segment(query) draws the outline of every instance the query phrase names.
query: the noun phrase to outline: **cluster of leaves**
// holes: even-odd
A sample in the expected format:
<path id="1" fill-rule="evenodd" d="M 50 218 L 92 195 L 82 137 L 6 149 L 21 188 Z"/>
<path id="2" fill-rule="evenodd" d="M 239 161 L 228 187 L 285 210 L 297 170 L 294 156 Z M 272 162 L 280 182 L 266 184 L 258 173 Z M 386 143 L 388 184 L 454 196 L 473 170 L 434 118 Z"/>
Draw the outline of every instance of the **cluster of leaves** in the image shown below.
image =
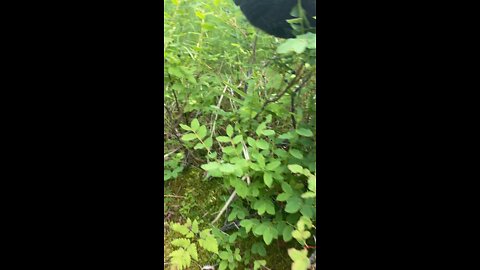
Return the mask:
<path id="1" fill-rule="evenodd" d="M 254 260 L 267 257 L 266 247 L 277 241 L 288 242 L 292 248 L 287 251 L 293 262 L 292 269 L 303 270 L 309 267 L 308 252 L 301 247 L 311 243 L 315 230 L 316 165 L 315 132 L 316 92 L 315 75 L 316 35 L 310 33 L 282 42 L 261 34 L 252 47 L 254 30 L 229 0 L 182 1 L 178 0 L 165 0 L 164 89 L 165 125 L 166 135 L 165 146 L 167 153 L 182 146 L 187 152 L 171 158 L 165 166 L 164 176 L 174 179 L 183 168 L 180 161 L 186 156 L 190 157 L 204 170 L 211 181 L 218 181 L 220 190 L 235 190 L 237 198 L 230 207 L 227 221 L 239 220 L 239 229 L 228 236 L 214 227 L 209 235 L 217 240 L 217 253 L 210 250 L 218 261 L 220 269 L 237 269 L 242 264 L 258 269 L 267 265 L 267 260 Z M 180 241 L 174 240 L 178 249 L 171 255 L 171 260 L 180 269 L 188 267 L 195 258 L 191 231 L 195 235 L 192 222 L 191 227 Z M 235 245 L 249 237 L 258 238 L 249 248 L 241 249 Z"/>
<path id="2" fill-rule="evenodd" d="M 172 179 L 176 179 L 179 175 L 184 169 L 182 162 L 184 155 L 183 153 L 178 153 L 174 155 L 169 159 L 165 161 L 164 162 L 164 181 L 168 181 Z"/>
<path id="3" fill-rule="evenodd" d="M 231 125 L 227 126 L 225 135 L 216 136 L 215 140 L 218 151 L 223 154 L 214 159 L 218 153 L 214 149 L 213 136 L 209 136 L 206 126 L 199 123 L 198 119 L 194 119 L 190 126 L 182 125 L 183 129 L 188 132 L 181 138 L 187 142 L 195 142 L 195 149 L 204 149 L 213 160 L 201 166 L 207 172 L 209 176 L 223 179 L 226 185 L 233 188 L 238 196 L 244 200 L 235 204 L 227 220 L 241 219 L 240 226 L 245 229 L 230 235 L 230 242 L 234 242 L 237 236 L 245 237 L 250 231 L 257 237 L 261 237 L 266 245 L 270 245 L 274 239 L 282 237 L 283 241 L 287 242 L 294 238 L 302 245 L 306 245 L 306 241 L 310 238 L 315 214 L 316 177 L 310 170 L 315 171 L 315 148 L 309 148 L 306 157 L 300 149 L 314 145 L 314 133 L 308 128 L 299 128 L 279 135 L 267 126 L 273 121 L 270 114 L 265 121 L 258 125 L 254 135 L 248 136 L 237 127 L 237 132 Z M 244 219 L 251 210 L 255 211 L 259 218 Z M 229 260 L 222 264 L 234 270 L 235 261 Z M 247 175 L 251 180 L 250 184 L 241 178 Z M 252 251 L 262 250 L 257 246 L 252 246 Z M 302 269 L 299 265 L 294 269 Z M 286 150 L 283 145 L 288 145 Z"/>
<path id="4" fill-rule="evenodd" d="M 170 262 L 172 265 L 172 269 L 179 270 L 186 269 L 191 266 L 192 259 L 197 261 L 199 260 L 197 248 L 197 244 L 205 250 L 214 254 L 218 254 L 218 244 L 215 238 L 211 233 L 211 229 L 207 229 L 200 231 L 197 220 L 192 221 L 189 218 L 185 224 L 175 223 L 171 223 L 170 226 L 173 230 L 182 236 L 182 238 L 177 238 L 170 243 L 178 248 L 170 253 Z M 198 243 L 193 241 L 198 239 Z"/>

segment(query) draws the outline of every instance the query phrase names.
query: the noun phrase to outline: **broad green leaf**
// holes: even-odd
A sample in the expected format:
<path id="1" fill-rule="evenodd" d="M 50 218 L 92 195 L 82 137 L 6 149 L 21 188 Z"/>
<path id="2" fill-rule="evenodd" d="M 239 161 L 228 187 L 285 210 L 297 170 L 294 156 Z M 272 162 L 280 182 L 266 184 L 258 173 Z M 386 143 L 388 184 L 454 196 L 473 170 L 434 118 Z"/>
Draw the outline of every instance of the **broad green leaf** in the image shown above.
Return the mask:
<path id="1" fill-rule="evenodd" d="M 189 126 L 182 124 L 180 124 L 180 127 L 185 130 L 188 131 L 192 131 L 192 127 L 191 129 Z"/>
<path id="2" fill-rule="evenodd" d="M 288 165 L 288 169 L 293 173 L 302 174 L 303 172 L 303 167 L 299 165 L 295 164 L 291 164 L 293 165 Z"/>
<path id="3" fill-rule="evenodd" d="M 313 218 L 315 210 L 313 206 L 311 205 L 306 205 L 307 204 L 303 205 L 303 206 L 300 211 L 301 214 L 310 218 Z"/>
<path id="4" fill-rule="evenodd" d="M 313 137 L 314 135 L 312 131 L 308 129 L 302 128 L 298 129 L 296 131 L 297 135 L 298 134 L 305 137 Z"/>
<path id="5" fill-rule="evenodd" d="M 200 150 L 205 148 L 205 145 L 201 143 L 197 143 L 194 148 L 196 150 Z"/>
<path id="6" fill-rule="evenodd" d="M 211 149 L 213 145 L 213 139 L 210 137 L 208 138 L 204 141 L 205 146 L 209 149 Z"/>
<path id="7" fill-rule="evenodd" d="M 303 53 L 306 50 L 308 43 L 306 39 L 302 39 L 296 38 L 294 39 L 288 39 L 283 43 L 279 45 L 277 49 L 277 53 L 282 54 L 286 54 L 292 52 L 299 54 Z"/>
<path id="8" fill-rule="evenodd" d="M 254 270 L 262 269 L 261 268 L 262 266 L 266 266 L 266 260 L 255 260 L 254 263 Z"/>
<path id="9" fill-rule="evenodd" d="M 199 128 L 200 126 L 200 122 L 199 124 L 198 118 L 197 120 L 196 118 L 192 120 L 191 125 L 192 130 L 196 132 Z"/>
<path id="10" fill-rule="evenodd" d="M 263 257 L 267 256 L 266 255 L 266 250 L 264 245 L 263 242 L 257 242 L 253 244 L 251 249 L 252 253 L 257 254 L 258 254 Z"/>
<path id="11" fill-rule="evenodd" d="M 227 134 L 230 138 L 233 136 L 234 132 L 233 127 L 230 125 L 228 125 L 226 130 Z"/>
<path id="12" fill-rule="evenodd" d="M 224 260 L 220 262 L 219 266 L 219 270 L 223 270 L 227 269 L 228 265 L 228 261 L 226 260 Z"/>
<path id="13" fill-rule="evenodd" d="M 294 157 L 298 159 L 303 159 L 304 157 L 301 151 L 300 151 L 296 149 L 291 148 L 289 151 L 290 154 Z"/>
<path id="14" fill-rule="evenodd" d="M 291 240 L 292 238 L 292 234 L 293 230 L 294 230 L 292 226 L 288 225 L 289 226 L 285 226 L 285 227 L 282 234 L 284 241 L 287 242 Z"/>
<path id="15" fill-rule="evenodd" d="M 272 235 L 270 230 L 268 229 L 267 228 L 264 232 L 263 237 L 264 242 L 268 245 L 270 245 L 270 243 L 271 243 L 273 239 L 273 235 Z"/>
<path id="16" fill-rule="evenodd" d="M 220 136 L 216 137 L 217 141 L 221 142 L 222 143 L 230 143 L 230 138 L 226 136 Z"/>
<path id="17" fill-rule="evenodd" d="M 244 227 L 245 228 L 247 233 L 249 232 L 254 224 L 254 222 L 253 221 L 249 219 L 245 219 L 240 222 L 240 226 Z"/>
<path id="18" fill-rule="evenodd" d="M 190 133 L 188 134 L 186 134 L 182 136 L 181 140 L 184 141 L 191 141 L 197 139 L 197 138 L 196 134 Z"/>
<path id="19" fill-rule="evenodd" d="M 238 135 L 234 137 L 233 142 L 235 145 L 240 143 L 243 139 L 243 136 L 242 135 Z"/>
<path id="20" fill-rule="evenodd" d="M 263 150 L 268 150 L 269 148 L 269 143 L 266 141 L 262 139 L 261 139 L 257 141 L 256 144 L 257 147 Z"/>
<path id="21" fill-rule="evenodd" d="M 263 130 L 262 133 L 264 136 L 271 136 L 275 135 L 275 131 L 273 130 Z"/>
<path id="22" fill-rule="evenodd" d="M 266 166 L 266 169 L 270 171 L 275 171 L 281 164 L 281 162 L 277 160 L 274 161 L 270 163 Z"/>
<path id="23" fill-rule="evenodd" d="M 219 255 L 220 259 L 224 260 L 228 260 L 230 256 L 230 253 L 226 252 L 227 251 L 223 251 L 219 253 Z"/>
<path id="24" fill-rule="evenodd" d="M 206 171 L 216 170 L 220 168 L 220 164 L 217 162 L 210 162 L 210 163 L 202 165 L 201 168 L 205 170 Z"/>
<path id="25" fill-rule="evenodd" d="M 277 196 L 277 201 L 282 201 L 280 202 L 288 200 L 292 195 L 289 193 L 282 193 Z"/>
<path id="26" fill-rule="evenodd" d="M 203 140 L 207 135 L 207 129 L 205 125 L 202 125 L 198 130 L 198 137 Z"/>
<path id="27" fill-rule="evenodd" d="M 287 205 L 286 203 L 285 211 L 288 213 L 295 213 L 299 211 L 302 205 L 302 200 L 300 197 L 296 196 L 293 196 L 287 200 Z"/>
<path id="28" fill-rule="evenodd" d="M 268 172 L 265 172 L 264 175 L 264 183 L 270 188 L 272 186 L 273 182 L 272 174 Z"/>

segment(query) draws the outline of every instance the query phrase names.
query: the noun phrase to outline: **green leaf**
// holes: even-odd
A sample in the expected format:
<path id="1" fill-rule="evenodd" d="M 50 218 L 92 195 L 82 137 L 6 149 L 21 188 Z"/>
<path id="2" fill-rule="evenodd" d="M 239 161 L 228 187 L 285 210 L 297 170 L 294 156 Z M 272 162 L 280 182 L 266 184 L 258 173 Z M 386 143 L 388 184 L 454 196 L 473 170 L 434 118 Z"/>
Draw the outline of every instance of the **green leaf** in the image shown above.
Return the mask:
<path id="1" fill-rule="evenodd" d="M 198 136 L 200 139 L 204 139 L 207 135 L 207 129 L 205 125 L 202 125 L 198 130 Z"/>
<path id="2" fill-rule="evenodd" d="M 263 241 L 266 243 L 264 244 L 270 245 L 272 243 L 273 237 L 272 231 L 267 229 L 263 233 Z"/>
<path id="3" fill-rule="evenodd" d="M 271 136 L 275 135 L 275 131 L 273 130 L 264 130 L 263 129 L 262 134 L 266 136 Z"/>
<path id="4" fill-rule="evenodd" d="M 287 205 L 286 203 L 285 211 L 288 213 L 295 213 L 299 211 L 302 205 L 302 200 L 300 197 L 296 196 L 293 196 L 287 200 Z"/>
<path id="5" fill-rule="evenodd" d="M 312 192 L 308 191 L 310 192 L 306 192 L 301 195 L 302 198 L 306 199 L 310 198 L 314 198 L 316 197 L 316 193 Z"/>
<path id="6" fill-rule="evenodd" d="M 305 137 L 313 137 L 314 135 L 312 131 L 308 129 L 302 128 L 298 129 L 296 131 L 297 135 L 298 134 Z"/>
<path id="7" fill-rule="evenodd" d="M 299 165 L 295 164 L 291 164 L 293 165 L 288 165 L 288 168 L 292 173 L 303 174 L 303 167 Z"/>
<path id="8" fill-rule="evenodd" d="M 198 261 L 198 254 L 196 246 L 193 242 L 187 249 L 188 252 L 194 260 Z"/>
<path id="9" fill-rule="evenodd" d="M 241 135 L 237 135 L 233 140 L 233 142 L 235 145 L 240 143 L 243 139 L 243 136 Z"/>
<path id="10" fill-rule="evenodd" d="M 196 132 L 199 128 L 200 126 L 200 122 L 199 124 L 198 118 L 197 120 L 196 118 L 192 120 L 191 125 L 192 130 Z"/>
<path id="11" fill-rule="evenodd" d="M 230 125 L 228 125 L 226 130 L 227 134 L 230 138 L 233 136 L 234 132 L 233 127 Z"/>
<path id="12" fill-rule="evenodd" d="M 225 173 L 226 174 L 231 174 L 235 172 L 236 166 L 228 163 L 223 163 L 225 164 L 221 164 L 219 168 L 221 172 Z"/>
<path id="13" fill-rule="evenodd" d="M 245 228 L 247 233 L 249 232 L 253 225 L 253 224 L 252 220 L 248 219 L 247 219 L 240 221 L 240 226 Z"/>
<path id="14" fill-rule="evenodd" d="M 187 227 L 178 223 L 173 223 L 170 227 L 175 231 L 183 235 L 184 235 L 188 234 L 189 230 Z"/>
<path id="15" fill-rule="evenodd" d="M 254 270 L 262 269 L 261 268 L 262 266 L 266 266 L 266 260 L 255 260 L 254 263 Z"/>
<path id="16" fill-rule="evenodd" d="M 277 196 L 277 201 L 283 202 L 284 201 L 288 200 L 292 195 L 289 193 L 282 193 Z"/>
<path id="17" fill-rule="evenodd" d="M 281 186 L 282 186 L 282 190 L 286 193 L 291 194 L 293 193 L 293 189 L 292 188 L 288 183 L 284 182 L 283 182 Z"/>
<path id="18" fill-rule="evenodd" d="M 234 243 L 238 235 L 238 233 L 233 233 L 233 234 L 229 236 L 228 242 L 232 244 Z"/>
<path id="19" fill-rule="evenodd" d="M 250 137 L 247 137 L 247 142 L 249 146 L 250 144 L 250 146 L 255 148 L 257 147 L 256 144 L 256 140 Z"/>
<path id="20" fill-rule="evenodd" d="M 311 205 L 306 205 L 307 204 L 303 205 L 303 206 L 300 211 L 301 214 L 310 218 L 313 218 L 315 211 L 314 207 Z"/>
<path id="21" fill-rule="evenodd" d="M 190 240 L 189 240 L 185 238 L 179 238 L 174 240 L 170 243 L 174 246 L 178 246 L 180 247 L 187 248 L 190 244 Z"/>
<path id="22" fill-rule="evenodd" d="M 192 224 L 192 231 L 195 233 L 199 233 L 198 221 L 196 220 L 194 220 Z"/>
<path id="23" fill-rule="evenodd" d="M 205 145 L 201 143 L 197 143 L 194 148 L 196 150 L 204 149 L 205 147 Z"/>
<path id="24" fill-rule="evenodd" d="M 185 250 L 182 248 L 179 249 L 174 251 L 169 255 L 171 258 L 170 263 L 178 269 L 181 270 L 185 269 L 189 267 L 191 263 L 191 257 L 189 253 Z"/>
<path id="25" fill-rule="evenodd" d="M 191 141 L 197 139 L 197 138 L 196 134 L 192 133 L 188 133 L 190 134 L 186 134 L 182 136 L 181 140 L 187 142 L 187 141 Z"/>
<path id="26" fill-rule="evenodd" d="M 272 174 L 268 172 L 265 172 L 264 175 L 264 183 L 270 188 L 271 188 L 273 181 Z"/>
<path id="27" fill-rule="evenodd" d="M 216 139 L 218 142 L 225 143 L 230 143 L 230 138 L 226 136 L 220 136 L 216 137 Z"/>
<path id="28" fill-rule="evenodd" d="M 303 159 L 304 157 L 301 151 L 300 151 L 296 149 L 291 148 L 289 151 L 290 154 L 294 157 L 298 159 Z"/>
<path id="29" fill-rule="evenodd" d="M 262 139 L 261 139 L 257 141 L 256 144 L 257 147 L 263 150 L 268 150 L 269 148 L 269 143 L 266 141 Z"/>
<path id="30" fill-rule="evenodd" d="M 255 226 L 254 225 L 253 232 L 257 235 L 263 235 L 263 234 L 267 227 L 267 224 L 265 223 L 261 223 L 259 224 Z"/>
<path id="31" fill-rule="evenodd" d="M 226 252 L 227 251 L 223 251 L 219 253 L 219 255 L 220 259 L 224 260 L 228 260 L 230 256 L 230 253 Z"/>
<path id="32" fill-rule="evenodd" d="M 270 171 L 275 171 L 281 164 L 281 162 L 277 160 L 274 161 L 270 163 L 266 166 L 266 169 Z"/>
<path id="33" fill-rule="evenodd" d="M 205 250 L 218 254 L 218 244 L 216 240 L 213 236 L 209 235 L 204 239 L 199 239 L 199 243 Z"/>
<path id="34" fill-rule="evenodd" d="M 247 183 L 241 180 L 238 180 L 238 181 L 234 187 L 235 187 L 235 191 L 237 192 L 238 196 L 240 196 L 242 198 L 246 198 L 246 197 L 248 194 L 249 189 Z"/>
<path id="35" fill-rule="evenodd" d="M 236 153 L 236 149 L 234 147 L 230 146 L 226 147 L 223 148 L 223 153 L 227 154 L 228 155 L 235 155 Z"/>
<path id="36" fill-rule="evenodd" d="M 209 149 L 211 149 L 213 145 L 213 139 L 210 137 L 208 138 L 204 141 L 205 146 Z"/>
<path id="37" fill-rule="evenodd" d="M 267 129 L 266 128 L 266 123 L 262 123 L 257 127 L 256 132 L 256 134 L 259 136 L 262 134 L 263 130 Z"/>
<path id="38" fill-rule="evenodd" d="M 221 261 L 219 265 L 219 270 L 223 270 L 227 269 L 228 265 L 228 261 L 226 260 L 222 261 Z"/>
<path id="39" fill-rule="evenodd" d="M 287 242 L 291 240 L 292 238 L 293 227 L 289 225 L 286 225 L 284 229 L 282 235 L 285 242 Z"/>
<path id="40" fill-rule="evenodd" d="M 283 43 L 279 45 L 277 49 L 277 53 L 282 54 L 286 54 L 292 52 L 299 54 L 303 53 L 306 50 L 308 43 L 306 39 L 302 39 L 296 38 L 294 39 L 288 39 Z"/>
<path id="41" fill-rule="evenodd" d="M 294 261 L 292 265 L 292 270 L 307 270 L 310 266 L 310 262 L 308 256 L 308 250 L 304 249 L 305 250 L 297 250 L 293 248 L 289 248 L 291 249 L 288 249 L 288 253 L 291 259 Z"/>
<path id="42" fill-rule="evenodd" d="M 259 215 L 263 215 L 266 211 L 269 214 L 274 215 L 275 213 L 275 208 L 272 201 L 268 199 L 263 199 L 265 198 L 258 200 L 254 203 L 253 208 L 258 211 Z"/>
<path id="43" fill-rule="evenodd" d="M 218 162 L 210 162 L 210 163 L 202 165 L 201 168 L 208 172 L 209 171 L 215 170 L 219 169 L 220 165 Z"/>
<path id="44" fill-rule="evenodd" d="M 182 124 L 180 124 L 180 127 L 185 130 L 188 131 L 192 131 L 192 127 L 191 129 L 189 126 Z"/>
<path id="45" fill-rule="evenodd" d="M 252 253 L 257 254 L 258 254 L 263 257 L 265 257 L 267 253 L 264 245 L 262 242 L 257 242 L 253 244 L 251 248 Z"/>

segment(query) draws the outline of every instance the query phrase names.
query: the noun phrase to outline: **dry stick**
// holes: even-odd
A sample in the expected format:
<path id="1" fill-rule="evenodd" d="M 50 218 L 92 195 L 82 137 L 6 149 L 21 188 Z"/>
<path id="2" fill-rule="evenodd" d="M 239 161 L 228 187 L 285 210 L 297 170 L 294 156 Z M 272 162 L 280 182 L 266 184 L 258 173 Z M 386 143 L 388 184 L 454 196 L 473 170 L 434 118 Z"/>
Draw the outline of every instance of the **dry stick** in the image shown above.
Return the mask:
<path id="1" fill-rule="evenodd" d="M 226 210 L 236 197 L 236 191 L 234 191 L 231 195 L 230 197 L 225 204 L 216 217 L 212 222 L 213 225 L 215 223 L 219 220 L 221 216 Z M 244 156 L 247 161 L 250 160 L 248 149 L 245 144 L 246 143 L 242 142 Z M 243 178 L 246 178 L 247 184 L 250 185 L 251 181 L 251 180 L 248 174 Z"/>
<path id="2" fill-rule="evenodd" d="M 212 123 L 211 133 L 212 139 L 215 132 L 215 128 L 217 119 L 218 119 L 218 113 L 215 113 L 214 116 L 215 117 L 211 116 L 215 119 L 212 121 Z M 228 86 L 226 85 L 221 96 L 220 95 L 219 101 L 217 105 L 217 107 L 221 108 L 220 107 L 225 93 L 228 88 Z"/>
<path id="3" fill-rule="evenodd" d="M 169 153 L 165 155 L 164 156 L 164 160 L 165 160 L 171 155 L 175 153 L 182 148 L 180 147 L 176 149 Z"/>
<path id="4" fill-rule="evenodd" d="M 187 198 L 184 196 L 174 195 L 170 195 L 166 194 L 165 196 L 164 194 L 164 197 L 173 198 Z"/>

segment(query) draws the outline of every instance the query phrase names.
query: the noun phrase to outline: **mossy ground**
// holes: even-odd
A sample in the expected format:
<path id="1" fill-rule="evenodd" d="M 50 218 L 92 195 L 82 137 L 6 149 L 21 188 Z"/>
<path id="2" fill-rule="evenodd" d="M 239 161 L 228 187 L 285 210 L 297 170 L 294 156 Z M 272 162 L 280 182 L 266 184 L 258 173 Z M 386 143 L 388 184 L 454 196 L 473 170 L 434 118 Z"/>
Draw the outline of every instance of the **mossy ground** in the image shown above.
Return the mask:
<path id="1" fill-rule="evenodd" d="M 203 172 L 199 170 L 190 170 L 178 178 L 170 181 L 164 184 L 165 189 L 164 200 L 164 263 L 169 261 L 168 255 L 176 248 L 171 245 L 171 241 L 177 238 L 178 234 L 169 229 L 168 224 L 172 222 L 184 223 L 189 218 L 192 220 L 196 219 L 199 223 L 200 229 L 211 228 L 210 223 L 219 211 L 230 194 L 222 188 L 222 184 L 217 180 L 211 179 L 207 180 L 203 178 Z M 274 270 L 282 270 L 290 269 L 292 262 L 287 253 L 287 249 L 295 244 L 293 240 L 288 243 L 281 241 L 274 241 L 271 245 L 266 247 L 268 257 L 262 258 L 257 255 L 254 259 L 262 259 L 267 261 L 267 268 Z M 199 248 L 199 262 L 192 263 L 191 269 L 201 269 L 201 266 L 215 263 L 211 260 L 211 256 Z M 237 239 L 235 246 L 242 250 L 248 250 L 255 242 L 262 241 L 262 239 L 251 236 L 246 239 Z M 170 269 L 170 265 L 166 264 L 163 269 Z M 249 267 L 242 268 L 243 265 L 237 269 L 254 269 Z M 223 224 L 223 220 L 220 220 L 219 224 Z"/>

